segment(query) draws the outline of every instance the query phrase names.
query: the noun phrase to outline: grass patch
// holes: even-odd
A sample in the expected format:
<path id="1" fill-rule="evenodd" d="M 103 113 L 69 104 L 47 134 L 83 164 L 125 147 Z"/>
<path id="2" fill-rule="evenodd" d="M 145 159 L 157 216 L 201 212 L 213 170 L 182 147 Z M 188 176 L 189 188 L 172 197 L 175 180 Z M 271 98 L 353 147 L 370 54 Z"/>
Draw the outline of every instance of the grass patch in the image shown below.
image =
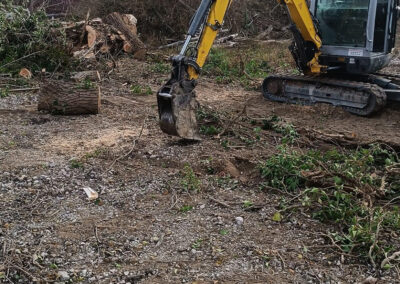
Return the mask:
<path id="1" fill-rule="evenodd" d="M 168 64 L 164 62 L 155 62 L 151 64 L 150 69 L 152 72 L 164 74 L 169 74 L 171 72 L 172 68 L 171 64 Z"/>
<path id="2" fill-rule="evenodd" d="M 255 204 L 251 201 L 247 200 L 245 200 L 242 205 L 243 208 L 246 209 L 251 207 Z"/>
<path id="3" fill-rule="evenodd" d="M 95 88 L 96 87 L 96 83 L 91 81 L 91 79 L 87 77 L 83 81 L 79 83 L 77 87 L 80 89 L 90 90 Z"/>
<path id="4" fill-rule="evenodd" d="M 203 243 L 203 239 L 199 239 L 197 240 L 193 243 L 192 243 L 191 247 L 194 249 L 198 249 L 201 248 L 201 247 Z"/>
<path id="5" fill-rule="evenodd" d="M 152 89 L 148 86 L 144 86 L 137 84 L 132 84 L 130 88 L 131 93 L 137 95 L 152 95 L 153 93 Z"/>
<path id="6" fill-rule="evenodd" d="M 186 191 L 200 191 L 201 186 L 201 182 L 194 172 L 190 165 L 186 164 L 183 170 L 183 176 L 181 180 L 181 184 Z"/>
<path id="7" fill-rule="evenodd" d="M 196 116 L 198 122 L 200 126 L 199 127 L 199 132 L 204 135 L 214 136 L 218 134 L 222 131 L 222 125 L 220 115 L 216 112 L 203 108 L 199 108 L 197 111 Z"/>
<path id="8" fill-rule="evenodd" d="M 193 206 L 187 205 L 182 206 L 179 210 L 181 213 L 186 213 L 192 210 L 193 210 Z"/>
<path id="9" fill-rule="evenodd" d="M 302 208 L 310 213 L 312 217 L 322 222 L 333 225 L 329 236 L 342 251 L 360 258 L 368 259 L 374 264 L 379 262 L 387 255 L 394 251 L 400 249 L 400 243 L 393 243 L 391 233 L 400 234 L 400 211 L 398 206 L 393 205 L 390 201 L 400 196 L 400 162 L 397 154 L 378 145 L 372 145 L 368 148 L 361 148 L 356 150 L 340 152 L 336 150 L 331 150 L 326 152 L 312 151 L 301 153 L 291 150 L 286 146 L 282 146 L 279 153 L 271 157 L 260 166 L 261 175 L 265 181 L 265 185 L 289 192 L 296 192 L 296 197 L 289 203 L 282 199 L 280 214 L 285 212 L 291 208 Z M 293 202 L 297 204 L 289 204 Z"/>
<path id="10" fill-rule="evenodd" d="M 210 53 L 206 63 L 203 69 L 206 75 L 214 77 L 218 83 L 226 84 L 234 82 L 238 82 L 244 87 L 252 88 L 259 85 L 259 80 L 268 76 L 269 74 L 279 72 L 296 73 L 297 71 L 289 51 L 287 49 L 286 45 L 280 44 L 272 44 L 268 46 L 256 44 L 229 49 L 223 48 L 213 48 Z"/>
<path id="11" fill-rule="evenodd" d="M 70 167 L 73 169 L 83 169 L 84 167 L 83 162 L 79 160 L 75 159 L 71 159 L 73 160 L 70 160 Z"/>

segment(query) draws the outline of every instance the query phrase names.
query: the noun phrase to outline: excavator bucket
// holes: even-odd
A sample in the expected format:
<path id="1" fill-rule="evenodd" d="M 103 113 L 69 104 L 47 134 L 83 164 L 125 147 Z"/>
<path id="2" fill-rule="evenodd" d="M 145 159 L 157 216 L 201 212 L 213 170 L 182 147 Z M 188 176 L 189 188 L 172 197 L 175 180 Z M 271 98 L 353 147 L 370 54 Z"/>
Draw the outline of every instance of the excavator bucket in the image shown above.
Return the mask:
<path id="1" fill-rule="evenodd" d="M 157 97 L 160 122 L 160 127 L 163 132 L 167 134 L 180 137 L 187 140 L 201 141 L 201 139 L 198 133 L 198 129 L 196 117 L 196 111 L 199 105 L 195 97 L 195 92 L 186 88 L 182 87 L 182 82 L 174 82 L 176 83 L 166 85 L 158 92 Z"/>

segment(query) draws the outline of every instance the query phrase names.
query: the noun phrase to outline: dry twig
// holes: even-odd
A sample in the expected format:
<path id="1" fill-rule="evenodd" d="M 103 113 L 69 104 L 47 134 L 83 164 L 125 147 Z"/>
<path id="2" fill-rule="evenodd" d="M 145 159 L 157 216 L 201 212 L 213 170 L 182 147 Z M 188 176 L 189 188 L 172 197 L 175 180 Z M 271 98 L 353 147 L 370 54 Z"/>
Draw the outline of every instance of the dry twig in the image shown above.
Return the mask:
<path id="1" fill-rule="evenodd" d="M 228 204 L 222 201 L 215 199 L 211 197 L 209 197 L 210 200 L 224 207 L 229 208 L 231 209 L 232 207 Z"/>
<path id="2" fill-rule="evenodd" d="M 385 268 L 386 265 L 390 263 L 390 262 L 396 260 L 400 260 L 397 258 L 400 258 L 400 251 L 393 253 L 392 255 L 384 259 L 381 264 L 381 269 Z"/>
<path id="3" fill-rule="evenodd" d="M 140 132 L 138 136 L 133 142 L 133 144 L 130 150 L 125 154 L 119 157 L 112 162 L 108 169 L 109 170 L 114 166 L 116 162 L 120 162 L 119 161 L 124 159 L 130 155 L 134 150 L 136 147 L 137 143 L 140 139 L 142 136 L 146 123 L 148 117 L 147 114 L 145 118 L 144 118 Z"/>

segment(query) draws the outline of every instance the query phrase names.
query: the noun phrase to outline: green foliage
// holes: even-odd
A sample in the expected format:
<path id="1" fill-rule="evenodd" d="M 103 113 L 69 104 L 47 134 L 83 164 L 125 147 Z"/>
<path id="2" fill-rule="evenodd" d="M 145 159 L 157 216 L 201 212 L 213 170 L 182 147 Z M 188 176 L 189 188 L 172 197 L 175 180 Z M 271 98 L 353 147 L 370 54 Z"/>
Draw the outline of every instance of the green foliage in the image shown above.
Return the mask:
<path id="1" fill-rule="evenodd" d="M 201 134 L 213 136 L 216 135 L 221 132 L 221 129 L 216 127 L 213 125 L 208 126 L 206 125 L 202 125 L 200 128 L 200 132 Z"/>
<path id="2" fill-rule="evenodd" d="M 395 153 L 376 145 L 372 145 L 368 148 L 360 148 L 356 150 L 339 152 L 335 149 L 323 153 L 315 151 L 310 151 L 304 154 L 289 150 L 287 146 L 281 147 L 279 153 L 271 157 L 260 166 L 261 175 L 265 180 L 265 185 L 289 191 L 297 191 L 301 194 L 294 200 L 311 212 L 313 218 L 325 223 L 331 223 L 336 225 L 337 230 L 331 234 L 332 239 L 347 253 L 356 254 L 360 257 L 369 258 L 369 251 L 372 246 L 372 259 L 380 259 L 393 247 L 388 236 L 393 229 L 398 235 L 400 232 L 400 219 L 399 208 L 394 206 L 381 206 L 383 201 L 400 195 L 399 185 L 400 175 L 390 170 L 393 167 L 398 167 L 400 161 Z M 274 215 L 273 219 L 281 220 L 281 213 L 285 211 L 288 205 L 284 201 L 282 210 Z M 380 227 L 380 234 L 376 233 Z M 372 200 L 376 200 L 376 206 Z"/>
<path id="3" fill-rule="evenodd" d="M 9 96 L 9 88 L 7 87 L 5 88 L 1 88 L 0 91 L 0 98 L 5 98 Z"/>
<path id="4" fill-rule="evenodd" d="M 18 5 L 14 5 L 11 1 L 8 0 L 0 2 L 0 72 L 8 72 L 17 73 L 23 66 L 34 71 L 44 68 L 49 71 L 53 71 L 57 68 L 68 68 L 72 63 L 70 58 L 66 51 L 65 35 L 60 32 L 60 29 L 56 29 L 58 25 L 57 23 L 48 19 L 44 11 L 39 11 L 31 13 L 23 7 Z"/>
<path id="5" fill-rule="evenodd" d="M 187 205 L 182 206 L 179 210 L 180 212 L 185 213 L 189 212 L 189 211 L 193 210 L 193 206 Z"/>
<path id="6" fill-rule="evenodd" d="M 84 168 L 83 163 L 79 160 L 74 159 L 70 160 L 70 167 L 74 169 L 82 169 Z"/>
<path id="7" fill-rule="evenodd" d="M 256 54 L 252 54 L 252 59 L 244 61 L 241 54 L 234 54 L 230 50 L 214 48 L 210 53 L 206 64 L 204 67 L 204 72 L 208 75 L 215 77 L 218 83 L 228 83 L 237 80 L 244 86 L 249 86 L 251 79 L 262 78 L 267 76 L 270 70 L 268 63 L 262 58 Z"/>
<path id="8" fill-rule="evenodd" d="M 181 184 L 187 192 L 188 191 L 199 191 L 201 186 L 201 183 L 199 179 L 196 175 L 191 167 L 188 164 L 184 166 L 183 172 L 183 176 L 181 180 Z"/>
<path id="9" fill-rule="evenodd" d="M 246 199 L 243 203 L 242 207 L 245 208 L 249 208 L 253 206 L 254 205 L 252 201 L 247 200 Z"/>
<path id="10" fill-rule="evenodd" d="M 214 175 L 216 173 L 216 169 L 213 166 L 213 159 L 214 158 L 210 157 L 205 160 L 203 160 L 201 161 L 207 172 L 207 174 L 212 175 Z"/>
<path id="11" fill-rule="evenodd" d="M 86 153 L 83 158 L 84 161 L 85 159 L 85 161 L 92 158 L 96 158 L 98 157 L 106 151 L 107 150 L 103 148 L 99 148 L 91 152 Z"/>
<path id="12" fill-rule="evenodd" d="M 58 267 L 55 263 L 51 263 L 49 266 L 50 269 L 58 269 Z"/>
<path id="13" fill-rule="evenodd" d="M 201 134 L 213 136 L 218 134 L 222 131 L 221 127 L 221 123 L 219 114 L 215 112 L 207 110 L 203 108 L 199 108 L 196 113 L 196 116 L 198 121 L 200 125 L 200 129 L 199 130 Z"/>
<path id="14" fill-rule="evenodd" d="M 301 155 L 294 151 L 289 150 L 287 147 L 282 146 L 279 153 L 271 157 L 260 167 L 261 175 L 266 181 L 267 185 L 277 188 L 292 191 L 296 190 L 305 185 L 306 179 L 302 176 L 301 172 L 307 170 L 311 170 L 315 166 L 309 156 L 305 155 Z"/>
<path id="15" fill-rule="evenodd" d="M 193 243 L 191 247 L 194 249 L 198 249 L 202 246 L 203 240 L 201 239 L 196 240 L 194 243 Z"/>
<path id="16" fill-rule="evenodd" d="M 90 80 L 90 78 L 85 78 L 80 84 L 79 82 L 78 88 L 87 90 L 94 89 L 96 85 L 95 83 Z"/>
<path id="17" fill-rule="evenodd" d="M 295 128 L 292 124 L 288 123 L 286 123 L 280 118 L 276 116 L 272 116 L 272 117 L 263 121 L 263 125 L 262 129 L 267 130 L 271 130 L 275 131 L 275 132 L 283 135 L 282 139 L 282 143 L 285 144 L 292 144 L 296 141 L 299 136 Z"/>
<path id="18" fill-rule="evenodd" d="M 156 62 L 151 65 L 151 71 L 158 73 L 167 74 L 171 72 L 172 68 L 173 67 L 169 64 L 162 62 Z"/>
<path id="19" fill-rule="evenodd" d="M 149 95 L 153 94 L 153 93 L 152 89 L 148 86 L 144 86 L 137 84 L 132 84 L 130 90 L 132 94 L 143 95 Z"/>

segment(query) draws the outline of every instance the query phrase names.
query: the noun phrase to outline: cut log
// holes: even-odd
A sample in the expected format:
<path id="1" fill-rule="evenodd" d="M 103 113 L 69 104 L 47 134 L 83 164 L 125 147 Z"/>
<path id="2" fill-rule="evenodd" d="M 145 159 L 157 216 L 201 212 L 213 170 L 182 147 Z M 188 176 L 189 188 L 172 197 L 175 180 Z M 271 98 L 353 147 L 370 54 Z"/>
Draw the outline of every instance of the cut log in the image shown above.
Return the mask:
<path id="1" fill-rule="evenodd" d="M 38 110 L 48 112 L 54 115 L 78 115 L 97 114 L 100 112 L 101 104 L 101 100 L 100 87 L 92 86 L 92 83 L 88 84 L 89 86 L 81 84 L 76 84 L 69 82 L 63 82 L 47 81 L 42 84 L 40 91 L 38 106 Z"/>
<path id="2" fill-rule="evenodd" d="M 97 37 L 97 35 L 96 30 L 92 27 L 88 25 L 86 26 L 87 36 L 88 47 L 91 48 L 95 45 Z"/>
<path id="3" fill-rule="evenodd" d="M 146 52 L 146 47 L 142 41 L 137 36 L 132 29 L 132 25 L 125 22 L 132 22 L 126 17 L 124 21 L 124 16 L 116 12 L 110 14 L 105 18 L 105 22 L 113 27 L 120 32 L 129 44 L 130 45 L 135 58 L 140 59 L 144 59 Z"/>
<path id="4" fill-rule="evenodd" d="M 137 36 L 137 18 L 130 14 L 123 14 L 122 17 L 126 25 L 128 25 L 129 28 L 133 34 Z"/>

